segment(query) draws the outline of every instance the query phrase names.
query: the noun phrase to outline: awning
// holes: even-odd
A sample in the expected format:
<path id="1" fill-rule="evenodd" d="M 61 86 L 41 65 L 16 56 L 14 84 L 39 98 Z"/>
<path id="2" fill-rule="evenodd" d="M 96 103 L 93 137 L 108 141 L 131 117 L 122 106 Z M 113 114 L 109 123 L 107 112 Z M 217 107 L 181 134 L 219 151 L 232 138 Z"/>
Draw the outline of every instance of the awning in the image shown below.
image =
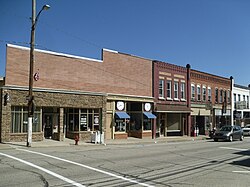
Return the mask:
<path id="1" fill-rule="evenodd" d="M 155 119 L 157 117 L 155 115 L 150 112 L 143 112 L 143 113 L 147 118 L 151 119 Z"/>
<path id="2" fill-rule="evenodd" d="M 123 119 L 130 119 L 130 116 L 125 112 L 117 112 L 114 114 L 116 114 L 118 118 Z"/>

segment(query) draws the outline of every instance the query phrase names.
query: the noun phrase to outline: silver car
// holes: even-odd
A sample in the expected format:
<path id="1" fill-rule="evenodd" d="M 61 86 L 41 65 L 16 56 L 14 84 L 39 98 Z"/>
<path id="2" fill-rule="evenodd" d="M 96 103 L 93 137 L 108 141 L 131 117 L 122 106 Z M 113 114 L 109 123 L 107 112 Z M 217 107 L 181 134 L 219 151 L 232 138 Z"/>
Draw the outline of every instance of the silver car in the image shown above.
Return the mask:
<path id="1" fill-rule="evenodd" d="M 243 135 L 245 136 L 249 136 L 250 134 L 250 124 L 248 124 L 242 129 L 243 131 Z"/>
<path id="2" fill-rule="evenodd" d="M 213 136 L 214 141 L 223 140 L 230 141 L 237 140 L 237 139 L 241 141 L 243 141 L 244 138 L 243 131 L 240 126 L 236 126 L 224 125 L 226 126 L 222 126 L 218 131 L 215 132 L 214 138 Z"/>

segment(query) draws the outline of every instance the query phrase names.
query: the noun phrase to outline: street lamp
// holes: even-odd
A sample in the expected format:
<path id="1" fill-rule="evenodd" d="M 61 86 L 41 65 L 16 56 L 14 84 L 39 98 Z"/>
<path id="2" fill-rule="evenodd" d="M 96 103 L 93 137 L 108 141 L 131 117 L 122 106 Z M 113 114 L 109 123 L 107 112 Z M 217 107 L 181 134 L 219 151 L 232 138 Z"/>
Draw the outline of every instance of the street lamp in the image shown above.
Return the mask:
<path id="1" fill-rule="evenodd" d="M 51 7 L 48 5 L 44 5 L 37 15 L 36 17 L 36 0 L 32 0 L 32 20 L 31 33 L 30 52 L 30 63 L 29 82 L 29 86 L 28 105 L 28 120 L 27 139 L 27 147 L 31 147 L 32 137 L 32 122 L 34 110 L 33 93 L 33 75 L 34 57 L 34 52 L 35 34 L 35 30 L 38 19 L 40 15 L 43 10 L 47 10 Z"/>

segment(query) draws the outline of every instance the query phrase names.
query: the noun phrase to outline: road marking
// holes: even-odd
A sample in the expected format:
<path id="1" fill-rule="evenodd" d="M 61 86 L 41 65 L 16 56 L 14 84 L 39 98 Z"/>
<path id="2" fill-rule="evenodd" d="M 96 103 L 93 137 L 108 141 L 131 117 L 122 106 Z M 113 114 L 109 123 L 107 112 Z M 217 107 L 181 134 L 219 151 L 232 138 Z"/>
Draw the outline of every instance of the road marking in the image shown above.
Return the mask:
<path id="1" fill-rule="evenodd" d="M 0 155 L 13 159 L 25 164 L 40 170 L 55 177 L 60 179 L 71 184 L 75 186 L 82 187 L 86 187 L 82 185 L 81 184 L 74 181 L 63 176 L 58 174 L 46 169 L 41 167 L 34 164 L 18 158 L 7 154 L 1 153 L 0 154 Z"/>
<path id="2" fill-rule="evenodd" d="M 233 171 L 231 172 L 238 173 L 250 173 L 250 171 Z"/>
<path id="3" fill-rule="evenodd" d="M 225 149 L 233 150 L 240 151 L 248 151 L 248 149 L 242 149 L 238 148 L 226 147 L 220 147 L 218 148 Z"/>
<path id="4" fill-rule="evenodd" d="M 144 183 L 139 182 L 135 180 L 131 179 L 121 176 L 108 172 L 92 167 L 82 164 L 72 161 L 68 160 L 53 156 L 46 154 L 33 151 L 22 149 L 18 149 L 17 147 L 17 150 L 23 151 L 35 154 L 40 155 L 51 158 L 62 161 L 72 164 L 89 169 L 94 171 L 108 175 L 122 180 L 137 184 L 143 186 L 150 187 L 154 187 L 154 186 Z"/>

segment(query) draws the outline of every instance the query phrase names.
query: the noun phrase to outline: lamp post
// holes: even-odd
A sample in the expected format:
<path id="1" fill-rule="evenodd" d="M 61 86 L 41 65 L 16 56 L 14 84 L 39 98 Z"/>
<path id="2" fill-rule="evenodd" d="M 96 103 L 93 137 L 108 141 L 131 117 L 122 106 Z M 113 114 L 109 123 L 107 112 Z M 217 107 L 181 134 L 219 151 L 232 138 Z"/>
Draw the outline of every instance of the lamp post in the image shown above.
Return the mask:
<path id="1" fill-rule="evenodd" d="M 38 19 L 40 15 L 43 10 L 47 10 L 51 7 L 48 5 L 44 5 L 37 15 L 36 17 L 36 0 L 32 0 L 32 21 L 31 32 L 30 51 L 30 63 L 29 82 L 29 86 L 28 105 L 28 120 L 27 139 L 27 147 L 31 147 L 32 137 L 32 122 L 34 110 L 33 93 L 33 75 L 34 57 L 34 52 L 35 34 L 35 30 Z"/>

